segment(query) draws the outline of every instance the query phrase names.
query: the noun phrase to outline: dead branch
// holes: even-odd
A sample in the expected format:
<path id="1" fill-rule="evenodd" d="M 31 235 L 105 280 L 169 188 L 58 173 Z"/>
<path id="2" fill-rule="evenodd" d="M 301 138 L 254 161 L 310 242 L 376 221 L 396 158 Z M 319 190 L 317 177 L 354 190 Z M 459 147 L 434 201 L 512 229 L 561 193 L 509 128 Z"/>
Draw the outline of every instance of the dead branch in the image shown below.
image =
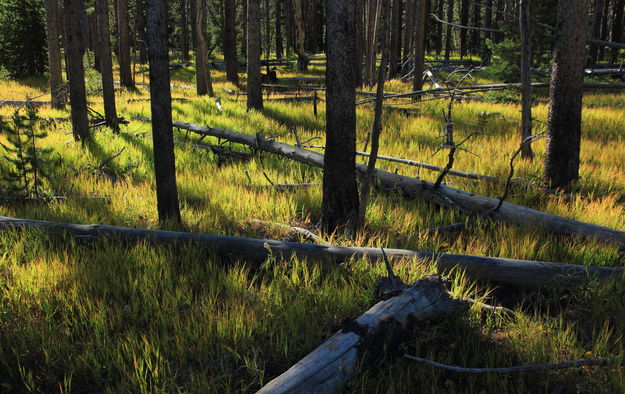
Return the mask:
<path id="1" fill-rule="evenodd" d="M 247 222 L 258 224 L 275 226 L 276 227 L 300 234 L 306 239 L 314 243 L 324 245 L 328 244 L 319 236 L 304 228 L 296 226 L 292 226 L 284 223 L 254 219 L 248 219 Z"/>

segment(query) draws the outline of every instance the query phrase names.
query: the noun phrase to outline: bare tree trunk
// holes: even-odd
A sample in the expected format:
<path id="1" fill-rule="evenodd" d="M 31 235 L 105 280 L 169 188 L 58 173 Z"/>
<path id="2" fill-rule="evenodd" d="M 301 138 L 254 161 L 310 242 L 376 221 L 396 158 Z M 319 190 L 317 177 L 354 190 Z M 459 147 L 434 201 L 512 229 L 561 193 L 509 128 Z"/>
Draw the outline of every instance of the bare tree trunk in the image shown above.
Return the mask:
<path id="1" fill-rule="evenodd" d="M 67 68 L 70 92 L 71 112 L 73 134 L 75 141 L 86 140 L 89 136 L 87 111 L 86 92 L 84 76 L 83 59 L 81 51 L 82 33 L 79 21 L 77 0 L 63 0 L 64 7 L 63 11 L 65 26 L 65 37 Z"/>
<path id="2" fill-rule="evenodd" d="M 49 80 L 51 95 L 51 107 L 59 109 L 64 108 L 64 95 L 62 89 L 63 82 L 62 71 L 62 60 L 59 37 L 59 31 L 58 24 L 59 12 L 57 0 L 45 0 L 46 13 L 47 33 L 49 68 L 50 80 Z"/>
<path id="3" fill-rule="evenodd" d="M 97 72 L 101 72 L 100 63 L 100 50 L 98 42 L 97 25 L 97 17 L 96 12 L 92 12 L 89 16 L 89 28 L 91 33 L 90 36 L 90 48 L 94 54 L 94 62 L 93 67 Z"/>
<path id="4" fill-rule="evenodd" d="M 205 0 L 197 0 L 196 32 L 198 36 L 197 38 L 196 61 L 196 84 L 197 94 L 200 95 L 208 94 L 210 97 L 214 97 L 211 74 L 207 65 L 208 49 L 206 24 L 207 14 L 207 9 Z"/>
<path id="5" fill-rule="evenodd" d="M 468 26 L 469 16 L 469 0 L 461 0 L 460 17 L 460 24 L 464 26 Z M 468 54 L 468 50 L 467 40 L 468 30 L 464 29 L 460 29 L 460 59 L 464 58 Z"/>
<path id="6" fill-rule="evenodd" d="M 402 61 L 405 62 L 411 57 L 412 51 L 414 47 L 412 44 L 414 37 L 414 31 L 416 23 L 415 12 L 415 4 L 417 0 L 407 0 L 406 4 L 405 33 L 403 39 L 403 56 Z"/>
<path id="7" fill-rule="evenodd" d="M 298 56 L 298 71 L 307 71 L 308 60 L 305 50 L 305 26 L 304 21 L 302 0 L 293 0 L 294 12 L 295 26 L 296 40 L 295 51 Z"/>
<path id="8" fill-rule="evenodd" d="M 414 43 L 414 70 L 413 91 L 418 91 L 422 89 L 423 85 L 423 75 L 425 55 L 425 22 L 427 17 L 426 12 L 426 0 L 416 0 L 416 17 L 417 15 Z M 415 100 L 418 100 L 420 96 L 415 96 Z"/>
<path id="9" fill-rule="evenodd" d="M 442 24 L 438 23 L 437 22 L 436 27 L 435 50 L 437 55 L 441 55 L 442 47 L 443 27 Z M 442 19 L 443 18 L 444 8 L 444 0 L 437 0 L 438 9 L 437 14 L 438 17 Z"/>
<path id="10" fill-rule="evenodd" d="M 136 23 L 137 43 L 137 47 L 139 50 L 139 63 L 144 64 L 148 63 L 147 44 L 147 38 L 145 18 L 145 0 L 136 0 Z"/>
<path id="11" fill-rule="evenodd" d="M 355 164 L 356 138 L 356 126 L 354 62 L 353 58 L 355 39 L 354 19 L 355 13 L 353 1 L 328 0 L 326 11 L 328 48 L 327 48 L 326 88 L 326 153 L 324 161 L 322 215 L 321 219 L 323 231 L 332 232 L 339 230 L 354 233 L 357 224 L 359 203 Z"/>
<path id="12" fill-rule="evenodd" d="M 623 32 L 624 5 L 624 0 L 614 0 L 613 16 L 613 22 L 611 32 L 611 41 L 616 42 L 620 42 Z M 611 62 L 616 63 L 617 58 L 619 49 L 617 48 L 612 48 L 612 55 Z"/>
<path id="13" fill-rule="evenodd" d="M 448 24 L 446 28 L 445 47 L 444 60 L 447 64 L 450 58 L 451 47 L 452 43 L 452 26 Z M 453 23 L 453 16 L 454 0 L 448 0 L 447 5 L 447 22 Z"/>
<path id="14" fill-rule="evenodd" d="M 545 165 L 545 179 L 551 188 L 565 188 L 578 178 L 581 135 L 581 112 L 583 91 L 582 86 L 585 55 L 586 36 L 588 21 L 588 0 L 560 0 L 558 6 L 558 28 L 556 32 L 553 62 L 550 89 L 550 105 L 548 118 L 547 147 Z"/>
<path id="15" fill-rule="evenodd" d="M 398 47 L 398 42 L 401 46 L 401 0 L 393 0 L 392 5 L 392 9 L 390 29 L 391 37 L 390 47 L 389 74 L 389 78 L 394 78 L 397 73 L 397 69 L 400 58 L 400 54 L 397 49 Z M 382 29 L 384 35 L 384 28 L 383 30 Z"/>
<path id="16" fill-rule="evenodd" d="M 182 60 L 186 63 L 189 59 L 189 45 L 188 28 L 187 5 L 187 0 L 180 0 L 180 18 L 181 40 L 181 44 Z"/>
<path id="17" fill-rule="evenodd" d="M 260 63 L 261 51 L 261 38 L 260 15 L 260 0 L 247 0 L 247 109 L 262 109 L 263 105 L 261 81 L 261 67 Z"/>
<path id="18" fill-rule="evenodd" d="M 532 135 L 532 123 L 531 104 L 532 104 L 530 71 L 531 65 L 531 41 L 530 18 L 530 0 L 520 0 L 519 19 L 519 25 L 521 37 L 521 110 L 522 114 L 521 129 L 521 156 L 526 159 L 533 159 L 533 154 L 531 146 L 531 142 L 528 138 Z"/>
<path id="19" fill-rule="evenodd" d="M 118 27 L 119 59 L 120 80 L 122 85 L 129 88 L 134 88 L 134 82 L 132 77 L 131 64 L 129 34 L 129 19 L 128 0 L 118 0 L 118 21 L 119 25 Z"/>
<path id="20" fill-rule="evenodd" d="M 369 5 L 368 9 L 369 13 L 368 18 L 368 50 L 365 67 L 366 77 L 367 82 L 371 87 L 374 83 L 375 79 L 375 71 L 377 56 L 377 50 L 378 26 L 381 3 L 382 0 L 369 0 Z"/>
<path id="21" fill-rule="evenodd" d="M 481 51 L 482 43 L 481 36 L 480 38 L 481 32 L 478 30 L 473 30 L 471 37 L 471 49 L 472 53 L 479 56 Z M 481 6 L 477 3 L 473 3 L 473 25 L 477 27 L 481 27 Z"/>
<path id="22" fill-rule="evenodd" d="M 294 41 L 295 34 L 294 25 L 294 13 L 292 4 L 292 0 L 282 0 L 284 5 L 286 20 L 285 26 L 286 32 L 286 53 L 289 57 L 294 51 L 295 46 Z"/>
<path id="23" fill-rule="evenodd" d="M 112 58 L 110 36 L 109 17 L 108 0 L 96 0 L 97 27 L 98 45 L 101 53 L 100 60 L 105 116 L 107 125 L 115 131 L 119 131 L 119 124 L 116 109 L 112 63 Z"/>
<path id="24" fill-rule="evenodd" d="M 265 46 L 264 44 L 265 54 L 266 70 L 268 74 L 270 69 L 269 66 L 269 62 L 271 46 L 271 37 L 270 30 L 271 32 L 270 9 L 270 0 L 265 0 L 265 4 L 264 9 L 265 13 L 264 17 L 265 27 Z"/>
<path id="25" fill-rule="evenodd" d="M 603 11 L 605 0 L 595 0 L 594 13 L 593 21 L 592 26 L 592 38 L 596 39 L 600 39 Z M 590 45 L 589 65 L 592 66 L 596 65 L 599 49 L 599 45 Z"/>
<path id="26" fill-rule="evenodd" d="M 190 23 L 192 49 L 197 52 L 197 25 L 196 27 L 197 5 L 196 0 L 189 0 L 189 13 L 191 17 L 189 19 Z"/>
<path id="27" fill-rule="evenodd" d="M 355 20 L 356 36 L 354 60 L 355 62 L 355 70 L 356 86 L 362 86 L 363 82 L 363 71 L 364 49 L 365 43 L 364 20 L 364 0 L 355 0 Z"/>
<path id="28" fill-rule="evenodd" d="M 150 87 L 153 139 L 153 149 L 156 184 L 158 215 L 161 223 L 171 221 L 178 223 L 181 221 L 179 207 L 176 179 L 174 148 L 173 138 L 169 62 L 167 25 L 168 11 L 168 0 L 147 0 L 147 21 Z"/>
<path id="29" fill-rule="evenodd" d="M 226 72 L 227 80 L 237 85 L 239 84 L 238 71 L 238 65 L 236 41 L 236 0 L 225 0 L 225 12 L 224 35 L 223 39 L 224 47 L 224 55 L 226 66 Z"/>
<path id="30" fill-rule="evenodd" d="M 282 10 L 282 0 L 275 0 L 275 34 L 276 56 L 279 60 L 284 57 L 284 52 L 282 32 L 282 25 L 283 21 Z"/>

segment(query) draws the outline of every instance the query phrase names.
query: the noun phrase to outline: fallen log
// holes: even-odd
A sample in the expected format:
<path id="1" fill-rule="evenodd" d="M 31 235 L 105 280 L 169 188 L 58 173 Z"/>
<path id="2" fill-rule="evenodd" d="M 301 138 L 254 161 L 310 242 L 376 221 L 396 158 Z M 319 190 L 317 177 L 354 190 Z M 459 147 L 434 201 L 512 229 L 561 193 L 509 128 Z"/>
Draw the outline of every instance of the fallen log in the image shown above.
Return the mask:
<path id="1" fill-rule="evenodd" d="M 28 104 L 34 107 L 37 107 L 46 105 L 50 105 L 50 101 L 44 101 L 22 100 L 3 100 L 1 101 L 0 102 L 0 107 L 6 106 L 10 106 L 19 107 L 24 106 Z"/>
<path id="2" fill-rule="evenodd" d="M 620 247 L 625 247 L 625 232 L 606 227 L 565 218 L 544 212 L 506 202 L 498 209 L 493 211 L 499 204 L 499 200 L 442 185 L 436 189 L 432 183 L 419 179 L 376 169 L 374 175 L 384 188 L 401 190 L 408 198 L 419 198 L 443 206 L 460 209 L 464 212 L 489 218 L 493 220 L 537 228 L 556 234 L 582 236 L 616 244 Z M 256 149 L 279 155 L 319 168 L 323 168 L 324 156 L 319 153 L 298 147 L 274 141 L 270 141 L 259 135 L 255 136 L 218 128 L 211 128 L 194 124 L 174 121 L 172 126 L 202 135 L 211 136 L 250 146 Z M 356 164 L 357 171 L 362 174 L 366 173 L 366 166 L 362 164 Z M 133 119 L 149 122 L 149 118 L 133 117 Z"/>
<path id="3" fill-rule="evenodd" d="M 425 278 L 417 281 L 411 286 L 403 286 L 398 295 L 377 303 L 358 318 L 344 325 L 344 327 L 284 373 L 271 381 L 258 392 L 264 394 L 293 393 L 339 393 L 356 372 L 357 363 L 363 358 L 379 358 L 384 354 L 389 343 L 396 342 L 415 321 L 436 320 L 444 316 L 456 315 L 468 309 L 468 303 L 452 298 L 438 278 Z"/>

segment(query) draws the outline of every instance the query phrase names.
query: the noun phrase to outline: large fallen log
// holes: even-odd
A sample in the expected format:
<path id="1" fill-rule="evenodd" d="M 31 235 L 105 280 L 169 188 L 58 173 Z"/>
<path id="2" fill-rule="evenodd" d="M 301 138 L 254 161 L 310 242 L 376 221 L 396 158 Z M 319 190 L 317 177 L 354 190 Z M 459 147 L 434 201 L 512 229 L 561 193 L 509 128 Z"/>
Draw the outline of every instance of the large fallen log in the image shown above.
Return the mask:
<path id="1" fill-rule="evenodd" d="M 409 198 L 419 198 L 443 206 L 458 208 L 465 212 L 490 218 L 498 221 L 537 228 L 556 234 L 582 236 L 616 244 L 620 247 L 625 247 L 625 232 L 606 227 L 565 218 L 555 215 L 510 203 L 505 201 L 498 210 L 494 210 L 499 204 L 499 200 L 442 185 L 436 189 L 432 183 L 419 179 L 376 169 L 374 175 L 383 187 L 391 189 L 399 189 Z M 207 127 L 194 124 L 174 121 L 172 126 L 191 131 L 201 135 L 211 136 L 250 146 L 256 149 L 279 155 L 316 167 L 323 168 L 324 156 L 319 153 L 298 147 L 266 139 L 259 135 L 255 136 L 218 128 Z M 359 173 L 365 174 L 367 166 L 363 164 L 357 164 L 356 168 Z M 150 118 L 132 117 L 135 119 L 149 122 Z"/>
<path id="2" fill-rule="evenodd" d="M 440 281 L 435 278 L 426 278 L 417 281 L 410 287 L 404 286 L 399 294 L 389 299 L 377 303 L 354 321 L 344 327 L 284 373 L 271 381 L 258 392 L 263 394 L 300 393 L 333 393 L 340 392 L 353 376 L 356 371 L 357 364 L 362 358 L 379 359 L 385 354 L 385 346 L 398 342 L 393 340 L 405 335 L 409 325 L 417 321 L 435 320 L 447 315 L 456 315 L 468 309 L 468 303 L 452 298 Z"/>
<path id="3" fill-rule="evenodd" d="M 129 242 L 146 241 L 169 244 L 181 244 L 190 243 L 210 250 L 224 259 L 252 261 L 263 261 L 270 256 L 281 259 L 287 260 L 294 256 L 303 259 L 341 263 L 348 262 L 355 258 L 362 258 L 371 261 L 384 261 L 384 254 L 379 248 L 359 247 L 347 247 L 230 236 L 157 230 L 150 230 L 108 225 L 85 225 L 23 219 L 0 216 L 0 229 L 30 229 L 51 232 L 68 232 L 82 239 L 91 239 L 96 240 L 102 237 L 112 237 Z M 383 249 L 388 259 L 396 261 L 413 259 L 427 265 L 433 265 L 442 273 L 458 269 L 464 271 L 469 278 L 516 288 L 537 288 L 551 286 L 555 284 L 570 286 L 586 282 L 592 278 L 603 281 L 613 279 L 622 280 L 624 270 L 620 268 L 585 266 L 552 262 L 545 262 L 465 255 L 425 252 L 397 249 Z"/>

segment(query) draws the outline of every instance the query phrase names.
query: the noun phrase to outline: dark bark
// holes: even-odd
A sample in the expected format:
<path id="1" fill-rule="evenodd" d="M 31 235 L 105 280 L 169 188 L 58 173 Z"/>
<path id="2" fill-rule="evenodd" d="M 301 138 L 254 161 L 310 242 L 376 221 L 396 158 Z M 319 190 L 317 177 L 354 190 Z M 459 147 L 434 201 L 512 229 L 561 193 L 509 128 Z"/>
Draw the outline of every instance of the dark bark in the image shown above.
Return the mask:
<path id="1" fill-rule="evenodd" d="M 225 19 L 223 36 L 224 50 L 224 55 L 226 66 L 226 72 L 227 80 L 237 85 L 239 84 L 238 71 L 237 49 L 236 44 L 236 0 L 225 0 L 224 13 L 225 11 Z"/>
<path id="2" fill-rule="evenodd" d="M 247 109 L 263 109 L 261 78 L 261 67 L 260 63 L 261 51 L 260 0 L 247 0 Z"/>
<path id="3" fill-rule="evenodd" d="M 416 8 L 415 12 L 416 16 L 416 25 L 414 41 L 414 71 L 413 90 L 418 91 L 422 89 L 423 85 L 423 77 L 425 54 L 425 22 L 427 17 L 426 12 L 426 0 L 416 0 Z M 420 96 L 415 96 L 415 100 L 419 100 Z"/>
<path id="4" fill-rule="evenodd" d="M 471 36 L 471 52 L 476 55 L 480 54 L 482 46 L 481 33 L 479 30 L 473 30 Z M 481 7 L 478 3 L 473 3 L 473 26 L 481 27 Z"/>
<path id="5" fill-rule="evenodd" d="M 100 63 L 102 82 L 105 117 L 108 126 L 117 131 L 119 130 L 118 119 L 116 109 L 112 63 L 112 57 L 110 37 L 109 16 L 108 0 L 96 0 L 97 27 L 98 45 L 100 49 Z"/>
<path id="6" fill-rule="evenodd" d="M 305 42 L 306 38 L 304 18 L 303 11 L 303 7 L 302 0 L 293 0 L 294 13 L 295 27 L 295 51 L 298 56 L 298 71 L 306 71 L 307 69 L 308 61 L 305 49 Z"/>
<path id="7" fill-rule="evenodd" d="M 357 221 L 359 204 L 355 165 L 356 137 L 356 127 L 354 63 L 353 58 L 355 39 L 354 19 L 355 13 L 353 1 L 328 0 L 326 19 L 328 40 L 326 79 L 327 84 L 326 99 L 326 153 L 324 161 L 322 215 L 321 219 L 323 231 L 330 232 L 338 230 L 353 232 Z"/>
<path id="8" fill-rule="evenodd" d="M 90 48 L 93 52 L 94 56 L 94 62 L 93 67 L 97 72 L 101 72 L 100 63 L 100 48 L 98 44 L 97 23 L 97 17 L 96 12 L 92 12 L 89 16 L 90 41 Z"/>
<path id="9" fill-rule="evenodd" d="M 65 45 L 68 77 L 70 92 L 71 112 L 73 135 L 76 141 L 82 140 L 83 141 L 89 137 L 86 96 L 86 92 L 84 76 L 83 59 L 81 51 L 82 31 L 79 23 L 78 8 L 77 0 L 63 0 L 64 7 L 63 11 L 65 26 Z"/>
<path id="10" fill-rule="evenodd" d="M 410 57 L 412 53 L 413 47 L 412 43 L 414 38 L 414 31 L 416 23 L 415 10 L 415 4 L 417 0 L 407 0 L 406 5 L 405 32 L 403 39 L 403 53 L 402 62 L 406 62 Z"/>
<path id="11" fill-rule="evenodd" d="M 119 52 L 118 56 L 119 64 L 120 81 L 123 86 L 130 88 L 134 88 L 134 82 L 132 76 L 131 66 L 130 47 L 129 13 L 128 4 L 128 0 L 118 0 L 118 36 Z"/>
<path id="12" fill-rule="evenodd" d="M 530 62 L 531 58 L 531 41 L 530 18 L 530 0 L 520 0 L 519 19 L 519 25 L 521 37 L 521 110 L 522 114 L 521 127 L 521 156 L 526 159 L 533 159 L 533 154 L 530 141 L 528 139 L 532 134 L 532 120 L 531 107 L 532 103 L 530 70 L 531 66 Z"/>
<path id="13" fill-rule="evenodd" d="M 460 17 L 460 24 L 467 27 L 469 20 L 469 0 L 461 0 Z M 460 29 L 460 59 L 464 58 L 468 52 L 468 41 L 467 43 L 468 30 L 464 29 Z"/>
<path id="14" fill-rule="evenodd" d="M 371 86 L 374 84 L 375 76 L 375 70 L 377 54 L 378 22 L 380 11 L 380 7 L 381 3 L 377 0 L 368 0 L 368 28 L 367 35 L 368 39 L 367 44 L 367 51 L 365 65 L 365 78 L 367 83 Z"/>
<path id="15" fill-rule="evenodd" d="M 161 223 L 171 221 L 179 223 L 181 220 L 180 216 L 176 178 L 172 119 L 167 26 L 168 16 L 168 0 L 147 0 L 147 21 L 150 87 L 153 139 L 153 148 L 157 198 L 158 215 Z"/>
<path id="16" fill-rule="evenodd" d="M 180 19 L 181 41 L 181 50 L 182 58 L 185 62 L 189 61 L 189 41 L 187 9 L 187 0 L 180 0 Z"/>
<path id="17" fill-rule="evenodd" d="M 599 40 L 606 41 L 608 37 L 608 28 L 610 16 L 609 14 L 611 6 L 612 0 L 605 0 L 603 10 L 603 14 L 602 18 L 600 35 Z M 598 61 L 602 61 L 605 56 L 605 52 L 606 46 L 600 46 L 598 54 Z"/>
<path id="18" fill-rule="evenodd" d="M 271 32 L 270 8 L 270 0 L 264 0 L 264 18 L 265 26 L 264 43 L 264 47 L 266 68 L 268 74 L 270 69 L 269 66 L 269 61 L 271 49 L 271 35 L 270 30 Z"/>
<path id="19" fill-rule="evenodd" d="M 62 77 L 62 60 L 59 37 L 59 26 L 58 22 L 59 14 L 59 9 L 57 0 L 45 0 L 46 14 L 47 34 L 49 69 L 50 78 L 49 82 L 51 94 L 51 107 L 59 109 L 64 107 L 64 95 L 62 91 L 63 78 Z"/>
<path id="20" fill-rule="evenodd" d="M 196 16 L 196 33 L 198 36 L 196 40 L 197 44 L 196 53 L 196 87 L 198 96 L 207 94 L 212 98 L 214 95 L 210 70 L 207 65 L 208 59 L 208 43 L 206 26 L 207 14 L 207 9 L 205 0 L 196 0 L 197 15 Z"/>
<path id="21" fill-rule="evenodd" d="M 392 0 L 392 9 L 390 29 L 391 39 L 390 45 L 389 78 L 394 78 L 397 74 L 397 67 L 400 60 L 400 53 L 397 47 L 401 45 L 401 0 Z"/>
<path id="22" fill-rule="evenodd" d="M 145 0 L 136 0 L 135 6 L 136 16 L 136 21 L 137 47 L 139 50 L 139 64 L 145 64 L 148 62 L 147 45 L 147 36 L 145 22 Z"/>
<path id="23" fill-rule="evenodd" d="M 435 49 L 437 55 L 440 55 L 442 48 L 443 28 L 442 24 L 437 23 L 436 26 Z M 444 8 L 444 4 L 445 0 L 437 0 L 437 4 L 438 6 L 437 10 L 437 14 L 441 19 L 443 16 Z"/>
<path id="24" fill-rule="evenodd" d="M 355 0 L 355 22 L 356 36 L 354 60 L 355 62 L 355 72 L 356 86 L 362 86 L 363 82 L 364 50 L 365 45 L 364 14 L 364 0 Z"/>
<path id="25" fill-rule="evenodd" d="M 282 31 L 283 17 L 282 8 L 282 4 L 283 0 L 275 0 L 275 36 L 276 56 L 279 60 L 284 57 L 284 51 Z"/>
<path id="26" fill-rule="evenodd" d="M 294 43 L 295 32 L 294 25 L 294 15 L 293 8 L 291 0 L 282 0 L 284 5 L 285 13 L 285 18 L 286 40 L 286 53 L 289 57 L 294 51 L 295 44 Z"/>
<path id="27" fill-rule="evenodd" d="M 191 38 L 192 47 L 195 52 L 197 49 L 197 33 L 196 22 L 197 8 L 197 4 L 195 0 L 189 0 L 189 12 L 190 16 L 189 20 L 190 22 Z"/>
<path id="28" fill-rule="evenodd" d="M 593 19 L 591 37 L 595 39 L 600 39 L 601 27 L 602 21 L 603 11 L 605 0 L 595 0 L 594 11 L 594 15 Z M 599 50 L 599 45 L 590 45 L 589 64 L 590 66 L 594 66 L 596 64 Z"/>
<path id="29" fill-rule="evenodd" d="M 445 47 L 444 58 L 445 62 L 449 61 L 451 49 L 452 41 L 452 25 L 446 25 Z M 453 23 L 453 14 L 454 0 L 447 0 L 447 22 Z"/>
<path id="30" fill-rule="evenodd" d="M 550 188 L 565 188 L 578 178 L 580 154 L 581 128 L 582 89 L 585 54 L 586 35 L 588 23 L 588 0 L 560 0 L 558 7 L 558 19 L 555 42 L 550 89 L 550 104 L 548 117 L 547 146 L 545 165 L 545 179 Z"/>
<path id="31" fill-rule="evenodd" d="M 616 42 L 620 42 L 622 38 L 623 32 L 624 6 L 625 0 L 614 0 L 613 17 L 613 22 L 611 32 L 611 41 Z M 618 56 L 618 48 L 612 48 L 612 55 L 611 62 L 615 64 Z"/>

